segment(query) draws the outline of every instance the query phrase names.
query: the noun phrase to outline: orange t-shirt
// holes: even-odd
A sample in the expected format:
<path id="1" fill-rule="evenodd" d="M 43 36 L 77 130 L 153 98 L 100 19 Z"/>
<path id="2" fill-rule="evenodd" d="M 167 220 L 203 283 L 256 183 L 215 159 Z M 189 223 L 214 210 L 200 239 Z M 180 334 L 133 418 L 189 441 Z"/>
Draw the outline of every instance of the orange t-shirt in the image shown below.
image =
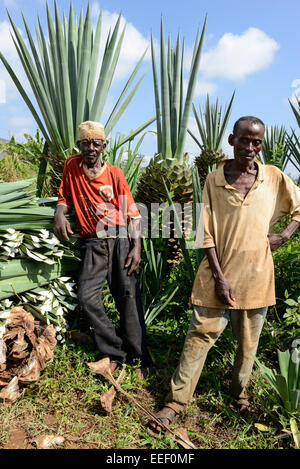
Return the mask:
<path id="1" fill-rule="evenodd" d="M 58 205 L 65 205 L 75 210 L 76 218 L 76 223 L 79 234 L 82 236 L 93 234 L 108 227 L 126 226 L 131 219 L 136 218 L 140 218 L 140 214 L 135 204 L 129 188 L 128 184 L 122 171 L 119 167 L 105 163 L 96 177 L 92 179 L 85 174 L 81 155 L 73 155 L 68 157 L 65 163 L 62 180 L 59 190 Z"/>

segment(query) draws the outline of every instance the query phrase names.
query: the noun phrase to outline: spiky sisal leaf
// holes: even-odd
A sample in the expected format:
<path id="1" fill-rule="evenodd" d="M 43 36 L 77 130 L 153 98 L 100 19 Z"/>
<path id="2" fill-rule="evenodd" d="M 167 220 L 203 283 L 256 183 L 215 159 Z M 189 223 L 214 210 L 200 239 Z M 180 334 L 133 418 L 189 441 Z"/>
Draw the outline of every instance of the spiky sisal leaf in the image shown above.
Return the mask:
<path id="1" fill-rule="evenodd" d="M 199 114 L 197 111 L 195 106 L 193 104 L 193 110 L 201 141 L 200 141 L 189 128 L 188 131 L 201 150 L 209 150 L 217 152 L 221 150 L 222 143 L 231 113 L 235 92 L 234 92 L 228 105 L 225 105 L 224 112 L 217 99 L 216 104 L 211 104 L 208 95 L 207 97 L 204 112 L 199 105 Z"/>
<path id="2" fill-rule="evenodd" d="M 203 111 L 199 105 L 199 114 L 197 111 L 195 106 L 193 104 L 193 110 L 199 133 L 199 137 L 197 136 L 188 128 L 188 132 L 197 144 L 201 152 L 199 156 L 195 158 L 195 166 L 197 167 L 202 189 L 209 172 L 216 168 L 220 161 L 227 159 L 221 148 L 230 116 L 235 92 L 234 92 L 228 105 L 225 106 L 224 111 L 218 101 L 214 104 L 210 103 L 209 96 L 207 96 L 205 107 Z"/>
<path id="3" fill-rule="evenodd" d="M 166 51 L 163 21 L 161 18 L 160 61 L 160 79 L 159 81 L 153 37 L 151 36 L 152 65 L 157 125 L 157 153 L 151 161 L 145 172 L 143 173 L 138 186 L 136 197 L 137 201 L 146 204 L 149 209 L 151 203 L 163 203 L 167 201 L 167 195 L 162 179 L 163 177 L 170 193 L 174 194 L 174 201 L 181 203 L 190 202 L 192 195 L 192 178 L 191 169 L 188 164 L 188 154 L 184 152 L 184 146 L 199 67 L 206 26 L 206 18 L 200 35 L 200 28 L 195 41 L 186 95 L 184 99 L 184 89 L 183 85 L 184 75 L 184 42 L 180 48 L 180 37 L 178 33 L 175 50 L 172 49 L 170 35 Z"/>
<path id="4" fill-rule="evenodd" d="M 14 33 L 13 40 L 33 93 L 37 102 L 37 108 L 33 103 L 22 84 L 1 52 L 0 58 L 15 84 L 47 141 L 52 152 L 67 155 L 73 152 L 77 138 L 77 130 L 78 124 L 85 120 L 100 121 L 118 62 L 125 31 L 125 27 L 119 35 L 121 14 L 118 18 L 112 32 L 108 34 L 98 77 L 97 75 L 101 35 L 102 14 L 100 13 L 95 33 L 92 27 L 90 5 L 88 5 L 85 18 L 82 12 L 78 26 L 71 1 L 70 5 L 69 20 L 61 21 L 57 1 L 55 0 L 55 16 L 54 21 L 47 2 L 47 19 L 48 29 L 46 33 L 39 20 L 39 28 L 36 32 L 37 36 L 37 48 L 25 18 L 23 17 L 24 24 L 29 44 L 28 48 L 18 28 L 9 14 L 9 18 Z M 143 55 L 130 76 L 105 125 L 107 135 L 111 131 L 133 98 L 143 78 L 131 89 L 132 84 L 142 62 Z"/>
<path id="5" fill-rule="evenodd" d="M 285 169 L 290 156 L 290 151 L 289 146 L 287 140 L 288 136 L 287 132 L 284 126 L 279 127 L 275 125 L 266 128 L 265 134 L 262 146 L 262 156 L 264 164 L 270 164 L 274 165 L 278 167 L 283 171 Z"/>
<path id="6" fill-rule="evenodd" d="M 300 127 L 300 98 L 296 95 L 295 94 L 295 98 L 297 102 L 297 105 L 294 104 L 292 100 L 289 100 L 290 105 L 291 105 L 292 110 L 295 116 L 299 127 Z"/>
<path id="7" fill-rule="evenodd" d="M 170 37 L 169 39 L 167 52 L 165 45 L 165 40 L 163 22 L 161 18 L 160 59 L 160 83 L 158 77 L 153 37 L 151 37 L 152 64 L 157 126 L 157 139 L 158 145 L 157 152 L 168 164 L 183 163 L 184 157 L 184 146 L 186 137 L 188 122 L 190 115 L 199 68 L 202 49 L 206 27 L 206 18 L 203 26 L 201 36 L 198 32 L 193 51 L 193 55 L 187 87 L 187 93 L 184 101 L 183 94 L 184 50 L 184 42 L 181 51 L 180 44 L 180 36 L 178 32 L 175 51 L 172 49 Z"/>
<path id="8" fill-rule="evenodd" d="M 291 135 L 287 135 L 287 137 L 286 144 L 289 150 L 289 154 L 288 156 L 289 160 L 298 171 L 300 174 L 300 137 L 297 136 L 294 130 L 293 129 Z M 300 181 L 300 176 L 299 179 Z"/>

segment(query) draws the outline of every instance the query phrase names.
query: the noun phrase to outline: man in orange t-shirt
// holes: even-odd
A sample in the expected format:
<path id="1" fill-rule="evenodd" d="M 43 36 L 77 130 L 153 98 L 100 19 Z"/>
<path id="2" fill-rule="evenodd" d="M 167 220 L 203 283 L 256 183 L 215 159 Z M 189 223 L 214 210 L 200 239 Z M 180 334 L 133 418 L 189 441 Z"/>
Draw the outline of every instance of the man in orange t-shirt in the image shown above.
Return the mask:
<path id="1" fill-rule="evenodd" d="M 112 372 L 120 364 L 125 362 L 134 363 L 140 362 L 142 369 L 150 365 L 151 359 L 147 350 L 144 317 L 140 292 L 137 280 L 137 271 L 141 256 L 140 217 L 122 170 L 103 161 L 101 156 L 106 148 L 104 128 L 100 123 L 88 121 L 79 125 L 79 139 L 77 144 L 82 154 L 72 155 L 66 160 L 59 192 L 57 208 L 54 221 L 54 233 L 61 239 L 69 240 L 68 235 L 73 233 L 65 215 L 70 209 L 74 209 L 77 229 L 82 239 L 81 251 L 82 259 L 78 283 L 78 302 L 90 321 L 97 347 L 102 354 L 110 358 Z M 106 278 L 120 314 L 120 333 L 118 334 L 105 312 L 101 297 L 102 289 Z M 132 227 L 131 239 L 128 238 L 128 228 L 129 222 Z"/>

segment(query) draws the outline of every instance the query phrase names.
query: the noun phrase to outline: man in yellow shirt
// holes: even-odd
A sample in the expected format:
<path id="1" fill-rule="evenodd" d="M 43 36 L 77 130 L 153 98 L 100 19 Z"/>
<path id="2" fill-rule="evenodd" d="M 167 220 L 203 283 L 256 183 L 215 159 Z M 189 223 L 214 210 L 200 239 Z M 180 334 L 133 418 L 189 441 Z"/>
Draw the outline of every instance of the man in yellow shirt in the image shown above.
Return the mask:
<path id="1" fill-rule="evenodd" d="M 192 397 L 196 387 L 208 352 L 221 334 L 230 320 L 238 343 L 232 378 L 231 391 L 237 400 L 237 404 L 241 413 L 246 414 L 249 410 L 249 398 L 246 389 L 251 373 L 261 331 L 268 307 L 275 304 L 274 268 L 271 251 L 275 250 L 291 237 L 300 224 L 300 190 L 291 180 L 275 166 L 263 165 L 255 159 L 262 147 L 265 128 L 264 124 L 260 119 L 250 116 L 244 116 L 236 122 L 228 140 L 233 147 L 234 158 L 221 163 L 216 170 L 208 175 L 203 192 L 204 214 L 204 245 L 206 255 L 199 268 L 194 284 L 191 297 L 193 312 L 190 325 L 178 366 L 171 379 L 171 389 L 165 400 L 165 407 L 155 415 L 166 424 L 170 424 Z M 292 220 L 280 234 L 271 233 L 273 225 L 286 214 L 291 214 Z M 153 421 L 151 426 L 160 429 Z"/>

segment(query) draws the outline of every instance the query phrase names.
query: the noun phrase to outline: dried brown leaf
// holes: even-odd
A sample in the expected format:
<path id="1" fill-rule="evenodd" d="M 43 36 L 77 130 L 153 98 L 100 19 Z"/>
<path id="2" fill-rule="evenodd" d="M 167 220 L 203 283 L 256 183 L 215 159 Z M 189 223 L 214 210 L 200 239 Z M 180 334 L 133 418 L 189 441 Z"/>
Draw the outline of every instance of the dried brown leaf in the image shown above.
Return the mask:
<path id="1" fill-rule="evenodd" d="M 40 377 L 40 367 L 38 361 L 35 356 L 34 353 L 32 353 L 25 366 L 19 371 L 18 375 L 20 383 L 25 384 L 30 384 L 30 383 L 38 381 Z"/>
<path id="2" fill-rule="evenodd" d="M 188 449 L 197 449 L 197 448 L 190 440 L 188 436 L 186 428 L 182 427 L 179 427 L 173 430 L 176 436 L 180 437 L 177 441 L 183 448 Z"/>
<path id="3" fill-rule="evenodd" d="M 107 392 L 102 394 L 100 400 L 102 408 L 108 413 L 112 413 L 112 405 L 116 394 L 116 390 L 114 386 L 112 386 Z M 117 380 L 116 380 L 119 385 L 123 380 L 125 376 L 126 372 L 124 368 L 123 368 Z"/>
<path id="4" fill-rule="evenodd" d="M 87 363 L 87 364 L 92 371 L 98 374 L 105 376 L 109 374 L 111 374 L 110 371 L 110 359 L 107 357 L 104 358 L 96 362 L 91 362 Z"/>
<path id="5" fill-rule="evenodd" d="M 18 378 L 15 376 L 10 382 L 8 385 L 1 389 L 0 394 L 0 401 L 4 401 L 7 403 L 12 403 L 16 400 L 17 400 L 20 395 L 18 383 Z"/>

